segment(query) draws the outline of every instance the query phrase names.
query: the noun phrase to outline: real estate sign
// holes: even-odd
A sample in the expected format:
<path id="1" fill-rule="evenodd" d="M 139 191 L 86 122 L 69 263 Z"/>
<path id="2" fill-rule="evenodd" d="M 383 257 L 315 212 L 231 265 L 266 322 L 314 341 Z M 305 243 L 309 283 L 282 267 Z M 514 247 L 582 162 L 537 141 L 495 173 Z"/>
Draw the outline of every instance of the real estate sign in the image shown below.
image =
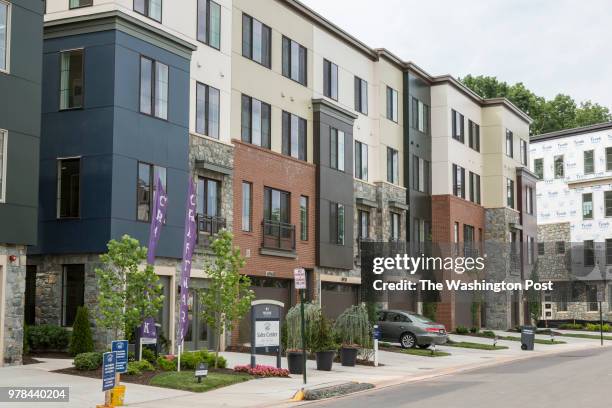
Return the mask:
<path id="1" fill-rule="evenodd" d="M 117 340 L 112 342 L 111 351 L 115 353 L 116 357 L 116 373 L 124 373 L 127 371 L 128 355 L 128 340 Z"/>
<path id="2" fill-rule="evenodd" d="M 102 391 L 107 391 L 115 387 L 116 362 L 116 352 L 107 352 L 103 354 L 102 377 Z"/>

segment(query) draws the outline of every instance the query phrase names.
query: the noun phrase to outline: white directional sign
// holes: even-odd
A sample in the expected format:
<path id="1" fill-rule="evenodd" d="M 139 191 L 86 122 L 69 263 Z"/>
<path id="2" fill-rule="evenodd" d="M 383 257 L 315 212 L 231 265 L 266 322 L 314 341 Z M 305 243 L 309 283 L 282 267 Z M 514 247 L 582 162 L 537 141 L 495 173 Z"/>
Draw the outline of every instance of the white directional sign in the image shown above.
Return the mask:
<path id="1" fill-rule="evenodd" d="M 306 279 L 306 273 L 305 269 L 301 268 L 297 268 L 295 269 L 294 270 L 294 276 L 295 288 L 298 289 L 305 289 L 307 288 Z"/>

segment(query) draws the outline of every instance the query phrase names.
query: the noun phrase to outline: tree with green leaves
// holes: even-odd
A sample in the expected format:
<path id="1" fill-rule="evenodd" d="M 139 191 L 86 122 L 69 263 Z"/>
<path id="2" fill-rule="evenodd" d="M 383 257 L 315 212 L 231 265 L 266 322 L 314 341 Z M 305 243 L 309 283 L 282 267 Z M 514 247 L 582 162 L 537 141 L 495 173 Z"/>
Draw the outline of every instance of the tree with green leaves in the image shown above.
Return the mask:
<path id="1" fill-rule="evenodd" d="M 206 272 L 209 278 L 209 287 L 201 292 L 201 296 L 203 308 L 202 317 L 213 330 L 217 339 L 215 357 L 215 369 L 218 365 L 218 358 L 220 349 L 221 337 L 223 333 L 232 331 L 234 323 L 242 318 L 249 310 L 254 294 L 250 287 L 251 283 L 248 277 L 240 273 L 241 268 L 245 266 L 245 260 L 242 256 L 239 248 L 233 246 L 233 236 L 228 230 L 221 230 L 211 245 L 214 258 L 206 267 Z"/>
<path id="2" fill-rule="evenodd" d="M 84 306 L 79 306 L 76 315 L 74 322 L 69 349 L 70 355 L 75 356 L 82 353 L 94 351 L 94 343 L 90 323 L 88 309 Z"/>
<path id="3" fill-rule="evenodd" d="M 579 106 L 569 95 L 559 94 L 549 101 L 535 94 L 521 83 L 509 84 L 494 77 L 481 75 L 477 76 L 468 75 L 459 80 L 483 98 L 505 97 L 535 120 L 531 127 L 531 134 L 539 134 L 605 122 L 612 121 L 612 114 L 608 108 L 589 101 L 581 102 Z"/>
<path id="4" fill-rule="evenodd" d="M 139 241 L 125 234 L 119 241 L 113 239 L 107 244 L 108 252 L 99 256 L 104 266 L 95 269 L 98 285 L 98 307 L 96 320 L 99 326 L 113 331 L 116 340 L 123 329 L 128 336 L 135 328 L 139 326 L 145 318 L 156 316 L 163 305 L 164 297 L 162 293 L 163 287 L 152 265 L 145 265 L 147 254 L 147 248 L 140 245 Z"/>
<path id="5" fill-rule="evenodd" d="M 532 288 L 527 292 L 528 307 L 529 313 L 533 324 L 537 326 L 537 324 L 541 317 L 542 309 L 542 305 L 541 292 Z M 529 279 L 536 283 L 540 281 L 538 271 L 538 261 L 536 260 L 532 267 L 531 275 Z"/>

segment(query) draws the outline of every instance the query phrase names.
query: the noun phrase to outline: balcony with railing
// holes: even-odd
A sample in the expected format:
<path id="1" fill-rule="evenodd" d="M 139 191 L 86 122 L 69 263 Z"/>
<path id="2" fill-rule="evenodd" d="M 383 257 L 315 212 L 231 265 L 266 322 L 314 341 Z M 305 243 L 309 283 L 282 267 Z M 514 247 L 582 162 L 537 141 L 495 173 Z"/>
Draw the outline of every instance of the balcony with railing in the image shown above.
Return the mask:
<path id="1" fill-rule="evenodd" d="M 276 255 L 285 254 L 280 256 L 285 256 L 294 257 L 296 248 L 296 230 L 295 225 L 272 220 L 264 220 L 262 223 L 262 253 L 267 254 L 272 254 Z"/>
<path id="2" fill-rule="evenodd" d="M 222 229 L 226 228 L 226 219 L 222 217 L 214 216 L 203 214 L 197 214 L 196 218 L 196 222 L 198 233 L 197 238 L 197 242 L 204 247 L 208 247 L 211 243 L 217 233 Z"/>

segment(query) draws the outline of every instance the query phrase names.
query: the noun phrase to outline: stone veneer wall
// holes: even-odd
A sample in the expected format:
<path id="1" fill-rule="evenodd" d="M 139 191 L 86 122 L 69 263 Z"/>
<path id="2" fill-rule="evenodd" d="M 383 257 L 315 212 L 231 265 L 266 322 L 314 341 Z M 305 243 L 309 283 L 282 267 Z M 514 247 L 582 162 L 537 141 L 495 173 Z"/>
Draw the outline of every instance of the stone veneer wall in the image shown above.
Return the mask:
<path id="1" fill-rule="evenodd" d="M 24 246 L 0 245 L 0 256 L 6 256 L 7 261 L 6 270 L 2 271 L 4 275 L 4 323 L 3 332 L 4 336 L 3 353 L 3 365 L 18 365 L 22 364 L 24 316 L 26 261 L 26 250 Z M 16 261 L 12 264 L 7 259 L 11 256 L 17 256 Z"/>
<path id="2" fill-rule="evenodd" d="M 511 255 L 510 234 L 510 224 L 519 224 L 519 212 L 508 208 L 490 208 L 485 210 L 485 253 L 487 257 L 485 279 L 489 282 L 521 282 L 520 263 L 514 261 Z M 493 329 L 509 329 L 512 325 L 512 293 L 508 291 L 496 293 L 487 290 L 485 297 L 485 327 Z M 522 307 L 520 307 L 517 319 L 521 322 Z M 522 293 L 518 292 L 518 299 L 522 299 Z"/>
<path id="3" fill-rule="evenodd" d="M 571 266 L 570 257 L 570 222 L 547 224 L 538 226 L 538 232 L 537 243 L 544 243 L 544 255 L 537 254 L 538 269 L 538 273 L 541 280 L 567 280 Z M 558 253 L 557 248 L 557 242 L 563 242 L 566 250 L 562 253 Z"/>

